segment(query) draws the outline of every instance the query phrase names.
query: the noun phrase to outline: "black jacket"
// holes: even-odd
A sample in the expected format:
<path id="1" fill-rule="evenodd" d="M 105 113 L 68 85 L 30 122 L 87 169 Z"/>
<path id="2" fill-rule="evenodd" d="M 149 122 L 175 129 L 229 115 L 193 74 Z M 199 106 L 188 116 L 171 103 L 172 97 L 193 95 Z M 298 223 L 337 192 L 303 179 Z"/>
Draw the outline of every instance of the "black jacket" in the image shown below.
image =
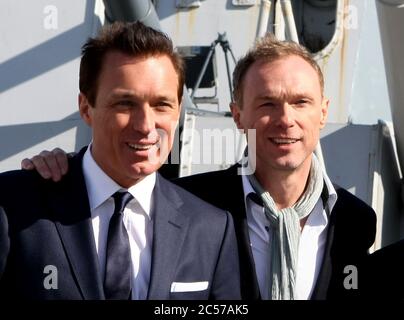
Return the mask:
<path id="1" fill-rule="evenodd" d="M 322 265 L 311 299 L 356 298 L 359 291 L 345 289 L 343 283 L 346 276 L 343 269 L 348 265 L 358 265 L 368 255 L 368 250 L 374 242 L 376 230 L 376 215 L 371 207 L 341 187 L 335 186 L 338 195 L 338 199 L 330 215 L 326 245 Z M 237 174 L 238 165 L 234 165 L 227 170 L 217 171 L 195 175 L 178 179 L 173 182 L 193 193 L 202 199 L 232 214 L 235 226 L 239 251 L 242 299 L 260 299 L 260 293 L 255 271 L 254 261 L 250 245 L 241 176 Z"/>

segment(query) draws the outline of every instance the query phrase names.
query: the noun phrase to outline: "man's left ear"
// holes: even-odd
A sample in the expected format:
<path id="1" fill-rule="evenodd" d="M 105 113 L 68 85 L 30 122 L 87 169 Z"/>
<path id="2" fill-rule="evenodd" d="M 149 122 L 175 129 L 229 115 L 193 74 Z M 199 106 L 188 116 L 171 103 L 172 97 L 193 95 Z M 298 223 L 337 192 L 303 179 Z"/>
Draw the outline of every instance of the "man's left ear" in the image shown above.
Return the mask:
<path id="1" fill-rule="evenodd" d="M 325 125 L 327 120 L 328 113 L 329 99 L 328 99 L 324 97 L 322 101 L 321 110 L 320 128 L 322 129 Z"/>

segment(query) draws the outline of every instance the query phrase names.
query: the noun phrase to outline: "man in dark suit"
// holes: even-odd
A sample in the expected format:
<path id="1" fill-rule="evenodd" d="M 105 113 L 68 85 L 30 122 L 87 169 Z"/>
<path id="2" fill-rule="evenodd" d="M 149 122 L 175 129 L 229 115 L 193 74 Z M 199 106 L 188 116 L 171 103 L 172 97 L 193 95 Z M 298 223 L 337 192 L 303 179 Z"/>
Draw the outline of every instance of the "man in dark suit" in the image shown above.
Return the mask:
<path id="1" fill-rule="evenodd" d="M 84 45 L 80 68 L 79 110 L 83 119 L 92 129 L 92 142 L 69 161 L 70 171 L 57 183 L 42 179 L 36 172 L 13 171 L 0 174 L 0 294 L 1 298 L 60 299 L 240 299 L 238 257 L 233 222 L 230 214 L 216 208 L 163 178 L 156 172 L 165 160 L 173 142 L 173 132 L 178 121 L 184 78 L 183 61 L 173 50 L 172 42 L 163 34 L 138 23 L 117 23 L 105 28 L 95 39 L 91 39 Z"/>
<path id="2" fill-rule="evenodd" d="M 234 218 L 239 249 L 243 299 L 327 299 L 356 297 L 355 286 L 346 285 L 350 267 L 356 268 L 374 241 L 376 228 L 376 217 L 372 208 L 342 188 L 333 185 L 313 152 L 318 144 L 320 131 L 326 123 L 329 100 L 323 96 L 324 82 L 321 70 L 310 54 L 302 47 L 293 43 L 279 41 L 268 35 L 259 41 L 237 64 L 233 76 L 235 102 L 230 105 L 236 126 L 247 134 L 248 148 L 248 160 L 247 173 L 237 164 L 226 170 L 187 177 L 176 181 L 179 185 L 218 207 L 230 211 Z M 286 221 L 292 216 L 294 221 Z"/>
<path id="3" fill-rule="evenodd" d="M 329 101 L 324 95 L 324 82 L 321 70 L 310 54 L 302 47 L 293 43 L 279 41 L 268 35 L 259 41 L 237 64 L 233 76 L 235 102 L 230 105 L 236 126 L 247 134 L 248 150 L 247 155 L 248 165 L 237 164 L 226 170 L 201 174 L 179 179 L 174 182 L 214 205 L 231 212 L 235 223 L 241 270 L 241 286 L 243 299 L 318 299 L 347 298 L 356 296 L 357 283 L 350 284 L 346 281 L 350 274 L 367 255 L 368 250 L 374 241 L 376 228 L 376 217 L 372 208 L 342 188 L 333 185 L 313 152 L 319 141 L 320 131 L 326 123 Z M 25 161 L 26 168 L 33 168 L 33 164 L 44 173 L 57 179 L 61 171 L 65 170 L 65 156 L 59 150 L 32 158 L 33 162 Z"/>

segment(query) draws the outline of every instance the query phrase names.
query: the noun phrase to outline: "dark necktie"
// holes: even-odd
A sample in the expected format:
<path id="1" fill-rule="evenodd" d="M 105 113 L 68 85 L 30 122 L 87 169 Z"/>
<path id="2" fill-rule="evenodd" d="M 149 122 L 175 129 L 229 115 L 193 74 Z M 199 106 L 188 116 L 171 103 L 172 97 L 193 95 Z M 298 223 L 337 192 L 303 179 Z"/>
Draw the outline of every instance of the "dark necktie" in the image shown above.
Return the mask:
<path id="1" fill-rule="evenodd" d="M 115 203 L 115 208 L 114 213 L 110 220 L 107 240 L 106 263 L 104 285 L 104 290 L 106 299 L 118 299 L 125 300 L 130 299 L 131 289 L 131 272 L 132 268 L 131 261 L 131 256 L 129 240 L 127 232 L 123 222 L 123 212 L 126 206 L 134 197 L 128 192 L 116 192 L 113 196 Z"/>

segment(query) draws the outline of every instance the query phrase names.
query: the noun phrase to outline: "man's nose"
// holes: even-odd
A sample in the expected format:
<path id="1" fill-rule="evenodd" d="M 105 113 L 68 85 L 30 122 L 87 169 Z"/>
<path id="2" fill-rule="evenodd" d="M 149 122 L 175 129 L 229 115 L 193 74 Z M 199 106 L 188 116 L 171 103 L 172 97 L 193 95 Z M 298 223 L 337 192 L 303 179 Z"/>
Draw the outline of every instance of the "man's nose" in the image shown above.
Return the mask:
<path id="1" fill-rule="evenodd" d="M 155 128 L 154 112 L 148 104 L 144 104 L 144 105 L 137 109 L 133 116 L 133 127 L 135 130 L 144 134 L 148 134 L 154 130 Z"/>
<path id="2" fill-rule="evenodd" d="M 280 105 L 278 109 L 278 111 L 277 124 L 283 128 L 288 128 L 293 126 L 294 124 L 294 111 L 292 106 L 287 103 L 283 103 L 285 104 Z"/>

